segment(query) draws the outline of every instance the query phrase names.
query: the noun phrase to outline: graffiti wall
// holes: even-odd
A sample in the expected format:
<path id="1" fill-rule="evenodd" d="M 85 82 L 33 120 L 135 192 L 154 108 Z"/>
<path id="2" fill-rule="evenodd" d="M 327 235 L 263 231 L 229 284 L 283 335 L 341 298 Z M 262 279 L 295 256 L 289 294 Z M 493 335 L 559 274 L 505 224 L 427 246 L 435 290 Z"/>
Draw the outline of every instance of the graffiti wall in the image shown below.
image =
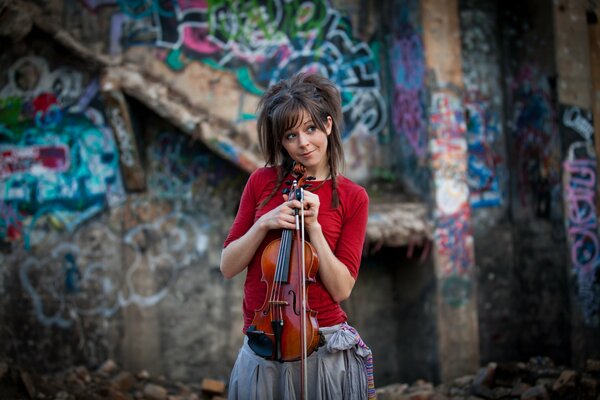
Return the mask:
<path id="1" fill-rule="evenodd" d="M 570 248 L 570 254 L 577 304 L 586 325 L 596 327 L 600 325 L 600 263 L 597 208 L 597 167 L 594 143 L 594 128 L 592 121 L 591 113 L 576 106 L 562 106 L 561 111 L 561 123 L 566 151 L 563 163 L 564 177 L 565 218 Z"/>
<path id="2" fill-rule="evenodd" d="M 464 1 L 461 5 L 461 43 L 464 90 L 464 104 L 466 116 L 468 149 L 468 177 L 471 205 L 474 209 L 496 207 L 501 205 L 506 194 L 506 176 L 504 162 L 504 143 L 502 131 L 502 108 L 500 58 L 498 47 L 498 27 L 496 21 L 497 11 L 493 2 L 484 2 Z"/>
<path id="3" fill-rule="evenodd" d="M 466 160 L 467 156 L 466 125 L 460 99 L 448 92 L 440 91 L 432 96 L 429 115 L 431 131 L 430 147 L 435 190 L 435 225 L 434 240 L 437 260 L 436 272 L 444 286 L 440 289 L 445 302 L 454 307 L 458 307 L 469 301 L 473 293 L 471 275 L 474 261 L 472 230 L 470 225 L 471 213 L 469 202 L 469 191 L 466 178 Z"/>
<path id="4" fill-rule="evenodd" d="M 112 358 L 125 362 L 124 367 L 133 370 L 146 369 L 155 375 L 169 370 L 172 378 L 192 381 L 198 373 L 219 378 L 227 375 L 240 339 L 239 291 L 238 282 L 224 282 L 218 268 L 221 247 L 247 175 L 231 164 L 218 158 L 203 145 L 180 133 L 146 110 L 140 109 L 149 125 L 143 130 L 148 188 L 145 193 L 129 193 L 118 203 L 103 202 L 104 209 L 69 229 L 35 242 L 29 247 L 17 247 L 2 257 L 8 269 L 3 270 L 4 279 L 19 284 L 4 292 L 3 305 L 6 315 L 12 315 L 5 325 L 4 335 L 12 335 L 23 322 L 15 313 L 22 314 L 30 327 L 39 327 L 12 339 L 4 353 L 14 357 L 20 350 L 22 362 L 38 365 L 43 369 L 59 369 L 81 362 L 91 365 Z M 51 351 L 56 336 L 72 338 L 57 349 Z M 53 131 L 44 136 L 58 143 L 63 136 Z M 200 371 L 192 365 L 204 364 L 212 370 Z M 88 165 L 79 157 L 82 169 L 94 167 L 95 163 Z M 184 349 L 177 346 L 184 335 L 187 339 Z M 205 336 L 211 337 L 211 346 L 206 346 Z M 52 171 L 44 170 L 43 176 L 48 179 Z M 33 228 L 31 237 L 41 237 Z M 31 162 L 33 171 L 41 169 Z M 197 329 L 200 323 L 207 329 Z M 12 204 L 8 198 L 3 204 Z"/>
<path id="5" fill-rule="evenodd" d="M 203 376 L 226 380 L 241 341 L 241 280 L 224 281 L 218 268 L 222 243 L 232 220 L 247 174 L 214 154 L 195 137 L 183 135 L 119 87 L 104 88 L 97 64 L 78 59 L 81 54 L 62 55 L 66 49 L 54 49 L 37 31 L 20 44 L 28 53 L 12 46 L 3 62 L 0 92 L 0 216 L 1 263 L 0 287 L 3 322 L 0 332 L 0 354 L 47 372 L 83 363 L 92 367 L 111 357 L 133 371 L 145 369 L 156 375 L 168 372 L 169 378 L 190 381 Z M 236 96 L 235 117 L 229 121 L 233 130 L 254 119 L 251 106 L 270 84 L 299 70 L 320 72 L 335 81 L 341 92 L 345 121 L 344 140 L 347 147 L 349 174 L 368 179 L 372 160 L 378 160 L 378 140 L 388 133 L 388 108 L 382 93 L 377 43 L 356 38 L 348 17 L 325 1 L 305 2 L 271 1 L 175 2 L 83 1 L 59 15 L 76 39 L 96 50 L 105 48 L 118 57 L 131 50 L 148 52 L 156 63 L 136 65 L 153 70 L 158 62 L 166 72 L 164 78 L 184 76 L 180 83 L 203 81 L 212 91 L 194 93 L 210 103 L 213 95 Z M 234 87 L 212 78 L 234 77 Z M 78 30 L 78 21 L 93 22 Z"/>
<path id="6" fill-rule="evenodd" d="M 561 176 L 561 151 L 556 92 L 554 57 L 552 46 L 545 46 L 553 41 L 552 25 L 539 22 L 552 20 L 550 2 L 541 3 L 528 1 L 501 12 L 501 23 L 510 23 L 512 29 L 503 30 L 501 40 L 503 54 L 512 55 L 503 57 L 503 67 L 507 73 L 504 88 L 506 95 L 506 138 L 510 177 L 509 218 L 512 222 L 514 267 L 508 271 L 511 282 L 512 312 L 519 312 L 520 320 L 512 322 L 514 330 L 520 333 L 501 339 L 513 343 L 521 354 L 532 354 L 544 351 L 560 363 L 570 359 L 570 340 L 569 302 L 565 258 L 568 253 L 562 215 Z"/>
<path id="7" fill-rule="evenodd" d="M 25 247 L 29 248 L 43 242 L 49 234 L 66 231 L 73 232 L 80 224 L 122 200 L 124 194 L 118 165 L 119 155 L 112 132 L 107 125 L 102 106 L 98 101 L 98 84 L 93 78 L 81 71 L 67 66 L 51 67 L 47 59 L 37 56 L 29 55 L 16 59 L 5 71 L 7 83 L 0 90 L 0 154 L 0 207 L 3 217 L 0 221 L 0 238 L 4 243 L 24 240 Z"/>
<path id="8" fill-rule="evenodd" d="M 506 259 L 514 256 L 511 228 L 502 222 L 507 219 L 508 208 L 509 178 L 507 164 L 502 88 L 503 80 L 500 47 L 500 27 L 497 1 L 460 1 L 461 8 L 460 12 L 462 67 L 464 88 L 463 99 L 465 114 L 467 146 L 468 150 L 467 179 L 470 193 L 469 200 L 472 210 L 472 224 L 476 273 L 478 321 L 479 331 L 486 333 L 479 336 L 482 363 L 503 358 L 517 358 L 516 347 L 506 326 L 511 322 L 505 317 L 512 312 L 514 297 L 513 290 L 515 282 Z"/>
<path id="9" fill-rule="evenodd" d="M 392 88 L 389 99 L 391 110 L 391 125 L 395 136 L 394 138 L 399 144 L 402 157 L 398 157 L 396 162 L 404 172 L 402 177 L 407 187 L 423 196 L 428 196 L 430 175 L 427 165 L 428 156 L 427 93 L 425 82 L 426 75 L 425 58 L 422 36 L 421 15 L 418 1 L 394 2 L 393 18 L 390 22 L 393 33 L 390 37 L 388 45 L 388 54 Z"/>
<path id="10" fill-rule="evenodd" d="M 343 136 L 348 137 L 355 129 L 362 128 L 374 135 L 381 133 L 387 122 L 387 108 L 382 96 L 378 62 L 368 44 L 355 39 L 348 21 L 325 1 L 289 1 L 277 0 L 235 1 L 227 0 L 214 2 L 181 0 L 173 2 L 152 1 L 143 3 L 118 1 L 121 13 L 113 15 L 111 30 L 111 51 L 116 52 L 132 46 L 148 46 L 156 49 L 158 55 L 170 69 L 179 71 L 196 62 L 233 72 L 244 91 L 259 96 L 271 84 L 300 71 L 313 71 L 325 75 L 337 84 L 341 92 L 346 126 Z M 255 118 L 250 114 L 243 114 L 242 118 Z"/>
<path id="11" fill-rule="evenodd" d="M 600 320 L 596 156 L 593 149 L 593 125 L 588 111 L 567 105 L 557 106 L 550 27 L 535 24 L 544 19 L 548 1 L 513 4 L 497 9 L 495 1 L 460 0 L 463 89 L 432 86 L 432 71 L 427 71 L 421 0 L 383 2 L 307 0 L 85 0 L 66 3 L 63 10 L 49 9 L 57 22 L 91 53 L 99 52 L 116 65 L 103 64 L 106 69 L 126 66 L 167 91 L 153 95 L 171 96 L 203 116 L 184 135 L 126 87 L 105 88 L 102 68 L 96 63 L 77 59 L 86 52 L 64 56 L 38 29 L 22 43 L 8 45 L 0 61 L 0 306 L 7 319 L 0 324 L 0 352 L 46 370 L 82 363 L 97 364 L 109 357 L 125 361 L 130 370 L 169 371 L 171 379 L 196 380 L 199 375 L 226 380 L 241 340 L 241 279 L 225 282 L 218 268 L 221 247 L 250 168 L 240 149 L 256 148 L 254 109 L 260 96 L 273 83 L 298 71 L 320 72 L 335 81 L 342 95 L 347 175 L 361 183 L 382 177 L 403 187 L 399 197 L 407 195 L 430 206 L 435 226 L 433 245 L 422 249 L 419 266 L 410 245 L 406 257 L 395 258 L 392 266 L 383 255 L 407 253 L 407 249 L 380 249 L 382 256 L 366 255 L 365 265 L 370 269 L 356 287 L 359 297 L 346 305 L 366 338 L 398 337 L 401 342 L 413 332 L 421 333 L 410 348 L 407 342 L 382 355 L 379 375 L 390 384 L 396 375 L 437 378 L 435 307 L 430 299 L 439 293 L 444 307 L 463 311 L 478 291 L 482 359 L 522 358 L 539 352 L 567 362 L 569 344 L 568 274 L 575 282 L 577 307 L 588 326 L 597 326 Z M 380 330 L 374 318 L 384 312 L 389 320 L 406 319 Z M 410 371 L 411 363 L 422 361 L 413 348 L 426 348 L 430 356 L 424 363 Z M 207 142 L 227 156 L 230 164 L 205 147 Z M 360 300 L 378 292 L 377 304 Z"/>
<path id="12" fill-rule="evenodd" d="M 190 362 L 200 364 L 212 359 L 223 365 L 209 374 L 217 377 L 226 375 L 230 366 L 221 361 L 231 359 L 240 339 L 239 297 L 238 282 L 224 282 L 218 269 L 220 250 L 247 175 L 217 156 L 190 136 L 185 136 L 138 103 L 120 96 L 117 106 L 106 103 L 107 96 L 99 91 L 99 72 L 80 62 L 67 63 L 47 45 L 44 52 L 23 54 L 13 50 L 14 58 L 4 58 L 0 94 L 0 214 L 2 323 L 0 352 L 24 364 L 48 371 L 82 363 L 94 366 L 110 358 L 125 361 L 133 369 L 147 368 L 158 374 L 169 364 L 179 379 L 190 379 Z M 122 172 L 129 168 L 148 190 L 132 192 L 125 188 Z M 206 347 L 198 323 L 218 329 L 211 347 Z M 176 347 L 183 330 L 189 340 L 184 351 Z M 26 47 L 34 49 L 45 41 L 33 35 Z M 164 352 L 174 355 L 159 364 Z M 195 362 L 189 358 L 190 348 L 198 357 Z M 147 352 L 135 351 L 141 344 Z M 119 111 L 117 124 L 113 110 Z"/>
<path id="13" fill-rule="evenodd" d="M 552 211 L 556 216 L 559 205 L 560 166 L 557 162 L 559 148 L 556 111 L 551 90 L 549 84 L 549 76 L 541 71 L 537 65 L 523 65 L 517 72 L 511 88 L 514 101 L 511 118 L 513 123 L 514 147 L 517 178 L 517 188 L 520 205 L 523 210 L 530 210 L 538 217 L 549 218 Z"/>

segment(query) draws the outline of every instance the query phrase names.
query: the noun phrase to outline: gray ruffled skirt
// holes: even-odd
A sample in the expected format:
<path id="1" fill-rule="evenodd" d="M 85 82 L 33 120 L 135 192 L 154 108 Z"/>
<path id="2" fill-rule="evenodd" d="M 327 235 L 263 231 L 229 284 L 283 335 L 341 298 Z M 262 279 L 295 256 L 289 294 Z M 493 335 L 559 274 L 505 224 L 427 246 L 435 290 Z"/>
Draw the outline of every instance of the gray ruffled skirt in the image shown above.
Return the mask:
<path id="1" fill-rule="evenodd" d="M 352 400 L 375 399 L 375 392 L 373 374 L 373 362 L 371 350 L 366 346 L 354 328 L 344 323 L 331 327 L 321 327 L 320 331 L 325 339 L 325 344 L 313 352 L 306 360 L 308 393 L 306 398 L 318 400 L 336 400 L 347 399 Z M 228 390 L 228 400 L 289 400 L 300 399 L 300 362 L 281 362 L 267 360 L 255 354 L 247 343 L 246 337 L 231 373 Z"/>

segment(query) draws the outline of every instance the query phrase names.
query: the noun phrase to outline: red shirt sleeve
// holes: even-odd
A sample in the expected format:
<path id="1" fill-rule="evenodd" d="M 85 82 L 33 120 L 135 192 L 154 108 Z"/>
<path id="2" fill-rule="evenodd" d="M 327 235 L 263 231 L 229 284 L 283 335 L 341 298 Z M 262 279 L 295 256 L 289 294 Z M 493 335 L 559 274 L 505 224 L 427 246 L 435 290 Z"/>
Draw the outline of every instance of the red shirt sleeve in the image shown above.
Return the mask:
<path id="1" fill-rule="evenodd" d="M 223 246 L 224 248 L 228 246 L 228 244 L 243 236 L 252 226 L 254 224 L 255 212 L 257 206 L 256 191 L 256 184 L 257 176 L 256 172 L 251 174 L 246 184 L 241 197 L 237 214 Z"/>
<path id="2" fill-rule="evenodd" d="M 353 195 L 346 198 L 343 204 L 345 215 L 342 225 L 341 233 L 336 246 L 334 253 L 339 260 L 346 265 L 352 276 L 356 279 L 359 271 L 366 231 L 368 216 L 369 199 L 367 193 L 361 186 Z"/>

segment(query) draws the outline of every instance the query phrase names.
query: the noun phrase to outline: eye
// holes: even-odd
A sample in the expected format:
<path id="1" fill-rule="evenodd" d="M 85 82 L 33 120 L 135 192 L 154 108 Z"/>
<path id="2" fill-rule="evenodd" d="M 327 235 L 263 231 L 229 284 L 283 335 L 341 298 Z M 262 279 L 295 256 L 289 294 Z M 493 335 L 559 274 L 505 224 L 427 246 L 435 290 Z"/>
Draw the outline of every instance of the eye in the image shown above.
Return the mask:
<path id="1" fill-rule="evenodd" d="M 312 125 L 308 127 L 307 132 L 311 133 L 316 131 L 317 129 L 317 127 L 313 125 Z"/>
<path id="2" fill-rule="evenodd" d="M 293 140 L 296 136 L 296 134 L 292 132 L 285 134 L 285 136 L 284 136 L 286 140 Z"/>

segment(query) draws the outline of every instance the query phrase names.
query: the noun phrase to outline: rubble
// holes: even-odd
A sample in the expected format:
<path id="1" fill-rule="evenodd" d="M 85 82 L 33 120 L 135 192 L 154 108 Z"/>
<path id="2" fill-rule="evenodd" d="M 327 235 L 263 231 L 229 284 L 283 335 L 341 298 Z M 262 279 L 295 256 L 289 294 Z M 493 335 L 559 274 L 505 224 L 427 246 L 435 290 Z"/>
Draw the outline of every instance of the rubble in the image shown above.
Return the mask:
<path id="1" fill-rule="evenodd" d="M 553 361 L 546 357 L 535 357 L 526 362 L 498 363 L 490 363 L 482 367 L 472 375 L 460 377 L 449 383 L 433 387 L 430 383 L 420 380 L 411 385 L 403 384 L 394 384 L 378 388 L 376 392 L 378 400 L 441 400 L 445 399 L 460 400 L 475 400 L 479 399 L 490 400 L 512 399 L 527 400 L 553 400 L 557 399 L 600 400 L 600 360 L 588 360 L 583 371 L 577 371 L 571 368 L 555 365 Z"/>
<path id="2" fill-rule="evenodd" d="M 224 399 L 226 383 L 216 379 L 204 379 L 195 384 L 188 384 L 168 382 L 164 377 L 153 377 L 145 369 L 135 374 L 121 369 L 114 361 L 109 359 L 92 371 L 84 366 L 76 366 L 58 373 L 46 374 L 37 374 L 20 367 L 16 367 L 10 360 L 0 360 L 0 400 L 29 400 L 34 399 L 57 400 L 99 400 L 103 399 L 114 400 L 215 400 Z"/>
<path id="3" fill-rule="evenodd" d="M 554 400 L 559 399 L 600 400 L 600 360 L 588 360 L 583 370 L 579 371 L 568 367 L 555 365 L 548 357 L 535 357 L 526 362 L 489 363 L 473 373 L 436 386 L 424 380 L 418 380 L 412 384 L 396 383 L 377 388 L 377 400 L 513 400 Z M 224 400 L 226 396 L 226 382 L 217 379 L 203 378 L 192 384 L 175 383 L 169 382 L 163 377 L 154 377 L 146 370 L 133 373 L 121 369 L 114 361 L 109 359 L 92 371 L 84 366 L 76 366 L 59 373 L 39 375 L 19 367 L 14 367 L 10 360 L 0 360 L 0 400 L 29 400 L 34 399 L 61 400 Z"/>

